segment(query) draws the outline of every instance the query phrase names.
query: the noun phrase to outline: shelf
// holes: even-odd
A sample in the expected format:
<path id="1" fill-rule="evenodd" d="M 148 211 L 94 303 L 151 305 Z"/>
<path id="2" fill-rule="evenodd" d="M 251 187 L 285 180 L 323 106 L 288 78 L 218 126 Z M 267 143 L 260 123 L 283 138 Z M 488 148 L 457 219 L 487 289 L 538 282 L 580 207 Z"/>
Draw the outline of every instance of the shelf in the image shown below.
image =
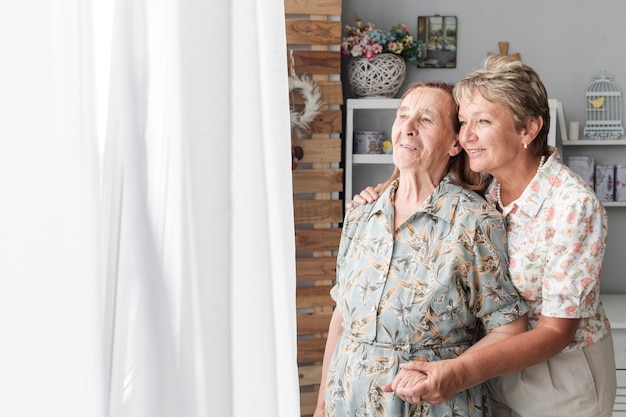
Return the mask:
<path id="1" fill-rule="evenodd" d="M 349 109 L 397 109 L 402 99 L 390 98 L 358 98 L 356 99 L 351 99 L 347 100 L 347 105 Z"/>
<path id="2" fill-rule="evenodd" d="M 626 207 L 626 201 L 602 201 L 602 204 L 606 207 Z"/>
<path id="3" fill-rule="evenodd" d="M 392 154 L 352 154 L 352 164 L 393 164 L 393 158 Z"/>
<path id="4" fill-rule="evenodd" d="M 609 146 L 622 145 L 626 145 L 626 139 L 606 140 L 592 140 L 587 139 L 583 140 L 571 140 L 562 142 L 563 146 Z"/>

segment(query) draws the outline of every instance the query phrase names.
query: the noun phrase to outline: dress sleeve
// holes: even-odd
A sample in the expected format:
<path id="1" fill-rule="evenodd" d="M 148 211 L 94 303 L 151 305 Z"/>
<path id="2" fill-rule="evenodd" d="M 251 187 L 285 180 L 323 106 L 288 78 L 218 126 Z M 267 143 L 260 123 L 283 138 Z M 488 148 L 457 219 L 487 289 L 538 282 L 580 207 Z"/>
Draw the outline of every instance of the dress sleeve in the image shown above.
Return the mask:
<path id="1" fill-rule="evenodd" d="M 336 303 L 340 297 L 340 289 L 345 284 L 342 279 L 345 265 L 346 254 L 351 245 L 357 229 L 358 220 L 363 214 L 365 206 L 356 206 L 347 210 L 344 219 L 337 255 L 336 274 L 336 280 L 335 284 L 332 288 L 330 294 L 332 298 Z"/>
<path id="2" fill-rule="evenodd" d="M 474 314 L 481 319 L 486 329 L 495 328 L 513 321 L 528 312 L 529 308 L 520 295 L 510 278 L 508 267 L 508 258 L 506 242 L 506 231 L 502 217 L 494 214 L 486 217 L 477 228 L 474 250 L 475 273 L 472 282 L 475 287 L 472 301 Z"/>
<path id="3" fill-rule="evenodd" d="M 571 204 L 561 204 L 553 227 L 552 244 L 548 250 L 547 262 L 544 270 L 542 286 L 542 314 L 550 317 L 573 318 L 591 317 L 595 314 L 600 292 L 600 273 L 606 245 L 607 221 L 606 212 L 595 196 L 589 195 L 571 199 Z"/>

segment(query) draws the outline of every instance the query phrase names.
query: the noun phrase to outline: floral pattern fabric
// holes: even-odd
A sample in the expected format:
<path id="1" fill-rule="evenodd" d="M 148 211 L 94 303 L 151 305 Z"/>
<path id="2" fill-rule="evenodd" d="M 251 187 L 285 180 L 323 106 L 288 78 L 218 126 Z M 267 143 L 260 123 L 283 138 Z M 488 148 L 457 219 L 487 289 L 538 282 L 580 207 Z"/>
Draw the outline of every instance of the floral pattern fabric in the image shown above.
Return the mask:
<path id="1" fill-rule="evenodd" d="M 551 317 L 570 318 L 582 318 L 574 339 L 563 351 L 570 351 L 594 344 L 608 333 L 610 326 L 600 299 L 600 274 L 606 244 L 607 226 L 607 217 L 604 207 L 588 184 L 573 171 L 562 163 L 557 152 L 554 148 L 551 155 L 519 198 L 503 209 L 507 224 L 507 232 L 509 251 L 509 264 L 511 279 L 531 308 L 529 315 L 529 328 L 535 328 L 541 314 Z M 495 182 L 487 190 L 487 199 L 495 204 Z"/>
<path id="2" fill-rule="evenodd" d="M 526 312 L 527 308 L 508 277 L 505 229 L 502 216 L 479 196 L 453 184 L 446 177 L 421 207 L 394 232 L 394 211 L 392 203 L 399 179 L 386 190 L 374 204 L 357 206 L 347 212 L 343 228 L 337 263 L 337 283 L 330 292 L 343 318 L 343 334 L 339 339 L 329 365 L 326 384 L 326 416 L 485 416 L 485 394 L 481 385 L 457 394 L 448 402 L 437 405 L 421 404 L 412 406 L 380 388 L 394 379 L 401 363 L 417 359 L 434 361 L 458 356 L 480 337 L 484 331 L 510 322 Z"/>

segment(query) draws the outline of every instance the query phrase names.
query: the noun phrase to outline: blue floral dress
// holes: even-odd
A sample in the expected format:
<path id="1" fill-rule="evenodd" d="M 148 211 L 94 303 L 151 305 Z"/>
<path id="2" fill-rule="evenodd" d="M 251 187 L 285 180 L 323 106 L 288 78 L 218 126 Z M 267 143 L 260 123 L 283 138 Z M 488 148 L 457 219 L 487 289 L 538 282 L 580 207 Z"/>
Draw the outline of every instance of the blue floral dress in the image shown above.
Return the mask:
<path id="1" fill-rule="evenodd" d="M 399 180 L 393 183 L 374 204 L 357 206 L 347 212 L 345 217 L 337 264 L 337 282 L 330 293 L 343 317 L 343 334 L 339 339 L 329 365 L 326 384 L 326 415 L 339 417 L 410 416 L 482 416 L 486 414 L 485 407 L 486 396 L 481 385 L 455 395 L 450 401 L 438 405 L 405 403 L 391 393 L 384 393 L 380 387 L 393 380 L 401 363 L 416 359 L 434 361 L 458 356 L 484 334 L 484 330 L 506 324 L 524 314 L 527 309 L 508 277 L 505 227 L 501 214 L 479 196 L 454 184 L 446 177 L 417 211 L 394 232 L 394 210 L 392 202 Z"/>

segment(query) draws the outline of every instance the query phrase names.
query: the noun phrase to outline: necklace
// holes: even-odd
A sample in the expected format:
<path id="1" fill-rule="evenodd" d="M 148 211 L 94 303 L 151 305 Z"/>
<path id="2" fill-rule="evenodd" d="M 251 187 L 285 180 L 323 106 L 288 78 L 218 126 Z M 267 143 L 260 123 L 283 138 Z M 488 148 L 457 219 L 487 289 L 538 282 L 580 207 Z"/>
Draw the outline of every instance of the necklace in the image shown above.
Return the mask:
<path id="1" fill-rule="evenodd" d="M 498 206 L 501 211 L 504 211 L 504 204 L 502 203 L 501 196 L 501 186 L 499 182 L 497 182 L 496 185 L 495 191 L 497 203 Z M 537 173 L 542 168 L 544 164 L 546 159 L 545 155 L 542 155 L 537 169 Z"/>

